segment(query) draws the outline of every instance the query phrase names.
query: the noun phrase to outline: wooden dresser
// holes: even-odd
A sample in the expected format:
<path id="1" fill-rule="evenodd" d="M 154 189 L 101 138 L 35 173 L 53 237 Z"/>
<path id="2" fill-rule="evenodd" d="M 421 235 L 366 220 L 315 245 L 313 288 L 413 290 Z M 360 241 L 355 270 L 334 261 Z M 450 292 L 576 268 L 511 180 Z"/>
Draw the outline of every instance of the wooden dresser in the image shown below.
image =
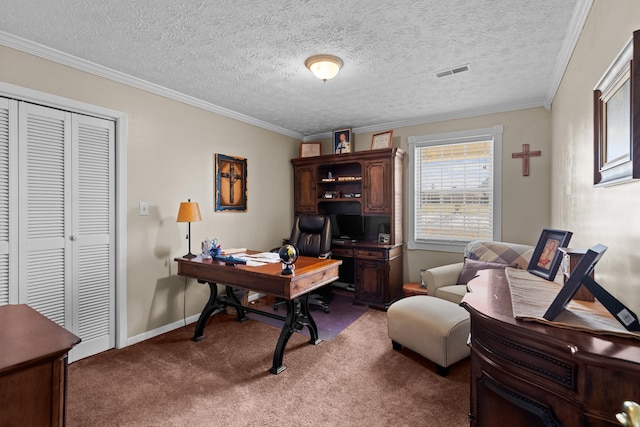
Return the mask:
<path id="1" fill-rule="evenodd" d="M 26 305 L 0 305 L 0 426 L 64 426 L 65 420 L 66 383 L 67 373 L 67 353 L 72 347 L 80 342 L 79 338 L 56 324 Z"/>
<path id="2" fill-rule="evenodd" d="M 540 323 L 514 320 L 509 287 L 503 270 L 485 270 L 469 283 L 470 290 L 461 303 L 471 314 L 471 385 L 470 420 L 472 426 L 591 426 L 619 426 L 615 416 L 621 409 L 625 400 L 640 402 L 640 340 L 592 334 L 544 325 Z"/>

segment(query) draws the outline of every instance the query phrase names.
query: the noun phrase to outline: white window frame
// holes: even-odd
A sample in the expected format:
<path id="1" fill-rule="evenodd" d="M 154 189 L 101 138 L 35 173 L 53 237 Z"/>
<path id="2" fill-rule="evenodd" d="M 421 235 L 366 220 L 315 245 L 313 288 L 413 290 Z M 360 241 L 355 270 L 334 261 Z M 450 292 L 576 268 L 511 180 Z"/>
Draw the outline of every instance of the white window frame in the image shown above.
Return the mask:
<path id="1" fill-rule="evenodd" d="M 462 253 L 468 241 L 451 240 L 447 241 L 439 240 L 423 240 L 417 241 L 415 237 L 415 161 L 417 154 L 417 149 L 427 146 L 473 142 L 481 140 L 493 139 L 494 178 L 493 183 L 493 241 L 501 241 L 501 204 L 502 162 L 502 141 L 503 125 L 496 125 L 488 128 L 421 136 L 410 136 L 408 140 L 409 146 L 408 159 L 409 163 L 408 172 L 408 217 L 409 221 L 408 250 L 424 250 Z"/>

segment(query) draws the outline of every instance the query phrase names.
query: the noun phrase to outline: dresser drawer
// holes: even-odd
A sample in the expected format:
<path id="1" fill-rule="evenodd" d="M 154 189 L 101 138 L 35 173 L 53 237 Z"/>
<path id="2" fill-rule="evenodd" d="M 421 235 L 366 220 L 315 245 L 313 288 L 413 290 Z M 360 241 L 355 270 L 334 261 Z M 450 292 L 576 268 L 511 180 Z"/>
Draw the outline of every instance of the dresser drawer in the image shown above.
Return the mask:
<path id="1" fill-rule="evenodd" d="M 354 251 L 352 248 L 348 248 L 332 247 L 331 251 L 332 251 L 333 256 L 344 257 L 353 257 L 354 255 Z"/>
<path id="2" fill-rule="evenodd" d="M 373 250 L 369 249 L 357 249 L 355 255 L 358 258 L 370 259 L 379 260 L 385 260 L 386 258 L 385 253 L 386 255 L 386 251 Z"/>
<path id="3" fill-rule="evenodd" d="M 471 328 L 472 348 L 476 353 L 489 355 L 496 365 L 505 372 L 510 371 L 513 375 L 539 385 L 549 390 L 553 389 L 558 390 L 565 389 L 572 392 L 577 390 L 577 375 L 578 367 L 574 360 L 570 357 L 570 353 L 560 354 L 556 350 L 539 343 L 527 337 L 522 337 L 516 334 L 503 331 L 495 326 L 491 328 L 485 326 L 482 321 L 474 321 Z"/>

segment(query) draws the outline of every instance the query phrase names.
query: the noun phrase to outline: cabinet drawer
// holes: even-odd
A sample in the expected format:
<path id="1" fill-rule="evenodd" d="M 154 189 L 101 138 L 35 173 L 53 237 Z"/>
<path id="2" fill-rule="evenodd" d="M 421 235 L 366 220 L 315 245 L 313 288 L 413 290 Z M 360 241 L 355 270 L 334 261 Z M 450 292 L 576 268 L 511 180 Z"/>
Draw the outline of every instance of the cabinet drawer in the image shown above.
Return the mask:
<path id="1" fill-rule="evenodd" d="M 334 256 L 349 257 L 353 257 L 354 253 L 352 248 L 344 248 L 332 247 L 331 250 Z"/>
<path id="2" fill-rule="evenodd" d="M 385 251 L 381 251 L 366 249 L 357 249 L 356 252 L 356 257 L 359 258 L 373 259 L 378 260 L 382 260 L 386 259 L 385 255 Z"/>

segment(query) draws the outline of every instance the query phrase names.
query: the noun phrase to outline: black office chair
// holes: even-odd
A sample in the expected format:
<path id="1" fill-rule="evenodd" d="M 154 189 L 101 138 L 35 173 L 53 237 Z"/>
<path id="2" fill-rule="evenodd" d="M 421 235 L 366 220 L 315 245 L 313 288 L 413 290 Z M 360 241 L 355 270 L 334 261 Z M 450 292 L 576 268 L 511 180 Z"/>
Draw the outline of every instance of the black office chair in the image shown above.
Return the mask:
<path id="1" fill-rule="evenodd" d="M 289 243 L 297 248 L 300 256 L 304 256 L 317 257 L 326 259 L 331 257 L 331 224 L 329 216 L 310 214 L 296 216 L 289 241 Z M 316 294 L 309 295 L 309 305 L 315 305 L 320 307 L 328 314 L 329 308 L 320 295 Z M 274 304 L 274 310 L 285 301 L 277 300 Z"/>

